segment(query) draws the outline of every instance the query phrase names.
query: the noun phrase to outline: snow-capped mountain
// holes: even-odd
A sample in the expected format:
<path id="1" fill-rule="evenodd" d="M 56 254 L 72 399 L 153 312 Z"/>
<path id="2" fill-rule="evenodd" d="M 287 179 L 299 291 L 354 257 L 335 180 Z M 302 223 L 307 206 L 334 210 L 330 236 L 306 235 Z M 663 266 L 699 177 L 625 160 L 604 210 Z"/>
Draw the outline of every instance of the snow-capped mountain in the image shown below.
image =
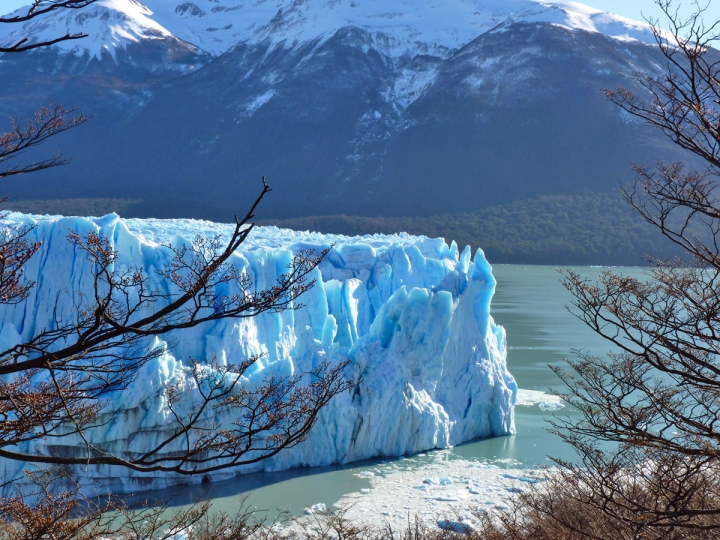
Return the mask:
<path id="1" fill-rule="evenodd" d="M 433 215 L 474 210 L 540 194 L 568 194 L 615 190 L 618 182 L 633 180 L 632 162 L 653 164 L 656 159 L 685 159 L 666 147 L 662 136 L 621 114 L 605 100 L 600 88 L 633 87 L 632 72 L 657 70 L 661 64 L 649 26 L 576 3 L 538 0 L 153 0 L 100 0 L 83 10 L 56 13 L 25 25 L 0 26 L 2 43 L 28 34 L 40 39 L 83 30 L 90 37 L 33 53 L 0 57 L 0 116 L 24 116 L 49 99 L 80 108 L 94 120 L 62 139 L 61 150 L 76 158 L 70 166 L 41 173 L 8 187 L 7 193 L 17 199 L 89 197 L 143 199 L 131 212 L 137 216 L 227 218 L 254 192 L 256 179 L 265 174 L 277 190 L 265 205 L 266 217 L 336 214 L 361 215 Z"/>
<path id="2" fill-rule="evenodd" d="M 648 25 L 594 9 L 579 3 L 537 0 L 259 0 L 196 0 L 190 3 L 179 0 L 100 0 L 81 11 L 58 11 L 14 28 L 4 28 L 0 38 L 7 44 L 27 34 L 38 40 L 76 32 L 88 33 L 89 39 L 61 43 L 59 48 L 99 58 L 104 50 L 113 54 L 115 49 L 143 40 L 177 38 L 217 56 L 238 43 L 281 43 L 294 47 L 310 41 L 324 42 L 342 28 L 355 27 L 369 31 L 373 46 L 388 56 L 427 54 L 445 57 L 486 31 L 515 22 L 535 22 L 550 23 L 566 28 L 597 32 L 622 40 L 653 41 Z"/>

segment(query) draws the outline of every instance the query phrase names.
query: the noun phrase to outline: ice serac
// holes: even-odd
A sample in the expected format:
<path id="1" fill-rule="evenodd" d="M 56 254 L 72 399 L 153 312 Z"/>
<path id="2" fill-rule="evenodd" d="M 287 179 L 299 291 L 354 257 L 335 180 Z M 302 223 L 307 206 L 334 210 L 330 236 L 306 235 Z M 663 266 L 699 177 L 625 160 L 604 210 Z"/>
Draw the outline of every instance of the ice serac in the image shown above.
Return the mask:
<path id="1" fill-rule="evenodd" d="M 274 283 L 298 250 L 332 248 L 313 276 L 318 283 L 301 298 L 304 308 L 239 320 L 225 320 L 170 335 L 168 353 L 148 364 L 128 390 L 113 395 L 105 412 L 107 423 L 86 433 L 93 442 L 117 453 L 145 448 L 173 426 L 164 397 L 164 382 L 182 380 L 188 360 L 238 362 L 253 354 L 265 353 L 241 382 L 251 386 L 269 375 L 303 373 L 325 360 L 335 363 L 350 360 L 346 375 L 358 383 L 353 390 L 336 397 L 324 410 L 306 442 L 256 465 L 254 469 L 278 470 L 298 466 L 315 466 L 382 456 L 393 456 L 452 446 L 472 438 L 512 434 L 517 386 L 506 366 L 505 330 L 495 324 L 489 312 L 496 281 L 481 249 L 472 258 L 469 246 L 461 254 L 454 243 L 449 247 L 444 240 L 405 235 L 348 237 L 258 227 L 230 261 L 247 272 L 259 289 Z M 155 288 L 167 291 L 169 286 L 156 271 L 171 259 L 166 245 L 189 241 L 196 237 L 229 233 L 231 226 L 191 220 L 149 220 L 121 219 L 113 214 L 100 218 L 31 217 L 12 213 L 8 220 L 36 224 L 33 234 L 43 241 L 42 251 L 29 262 L 27 276 L 38 283 L 24 304 L 0 307 L 0 346 L 6 348 L 29 338 L 37 329 L 50 326 L 54 303 L 69 308 L 71 296 L 90 287 L 90 266 L 66 239 L 68 231 L 97 231 L 109 238 L 119 254 L 118 268 L 141 267 Z M 199 480 L 159 475 L 148 477 L 115 467 L 77 473 L 119 490 L 140 490 Z M 15 477 L 23 464 L 1 461 L 3 479 Z M 83 450 L 79 439 L 75 447 L 51 448 L 52 452 L 76 453 Z M 247 469 L 217 473 L 212 479 L 252 470 Z"/>

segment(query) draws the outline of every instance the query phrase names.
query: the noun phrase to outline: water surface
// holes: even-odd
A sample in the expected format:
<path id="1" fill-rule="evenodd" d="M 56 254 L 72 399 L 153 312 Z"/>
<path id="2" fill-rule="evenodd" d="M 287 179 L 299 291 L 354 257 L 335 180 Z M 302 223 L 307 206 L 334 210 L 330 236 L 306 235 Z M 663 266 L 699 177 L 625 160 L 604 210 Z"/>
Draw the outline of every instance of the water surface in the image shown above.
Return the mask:
<path id="1" fill-rule="evenodd" d="M 508 366 L 521 389 L 546 391 L 550 388 L 562 389 L 559 380 L 547 365 L 559 365 L 577 349 L 601 355 L 609 349 L 608 343 L 591 331 L 568 310 L 573 298 L 562 286 L 560 274 L 554 266 L 497 265 L 492 268 L 498 284 L 491 308 L 492 317 L 507 330 Z M 301 515 L 306 507 L 322 502 L 329 508 L 343 496 L 370 486 L 368 478 L 361 475 L 377 468 L 378 463 L 396 461 L 385 459 L 340 466 L 297 469 L 275 473 L 260 473 L 242 476 L 226 481 L 187 487 L 179 487 L 144 496 L 151 498 L 165 498 L 174 494 L 174 504 L 184 505 L 199 497 L 214 497 L 214 508 L 233 513 L 244 504 L 276 514 L 275 509 L 282 508 L 294 515 Z M 549 463 L 548 456 L 572 459 L 573 454 L 556 436 L 549 433 L 547 421 L 553 414 L 572 416 L 577 413 L 568 406 L 552 414 L 534 406 L 516 408 L 516 435 L 473 441 L 443 452 L 442 459 L 488 460 L 501 466 L 530 468 Z M 413 457 L 411 466 L 419 467 L 437 461 L 438 455 L 427 454 Z M 588 277 L 597 275 L 604 269 L 592 267 L 576 267 L 575 270 Z M 612 268 L 614 272 L 640 276 L 642 271 L 638 268 Z"/>

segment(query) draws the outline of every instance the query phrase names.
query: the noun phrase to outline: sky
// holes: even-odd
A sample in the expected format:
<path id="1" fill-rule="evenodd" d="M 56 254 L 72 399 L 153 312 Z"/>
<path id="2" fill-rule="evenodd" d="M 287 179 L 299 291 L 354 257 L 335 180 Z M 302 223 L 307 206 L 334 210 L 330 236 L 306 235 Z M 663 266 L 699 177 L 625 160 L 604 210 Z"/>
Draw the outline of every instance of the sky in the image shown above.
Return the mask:
<path id="1" fill-rule="evenodd" d="M 598 9 L 618 14 L 636 20 L 641 20 L 645 17 L 662 18 L 662 13 L 653 0 L 586 0 L 580 2 Z M 716 20 L 720 19 L 720 0 L 701 0 L 701 6 L 708 5 L 705 18 L 707 20 Z M 680 5 L 680 11 L 681 15 L 691 13 L 692 2 L 688 0 L 674 0 L 674 4 Z"/>
<path id="2" fill-rule="evenodd" d="M 642 20 L 643 16 L 658 17 L 662 14 L 652 0 L 586 0 L 581 2 L 601 10 L 615 13 L 636 20 Z M 12 11 L 17 8 L 28 4 L 28 0 L 0 0 L 0 13 L 7 13 Z M 706 16 L 706 20 L 715 20 L 720 19 L 720 0 L 699 0 L 702 2 L 709 2 L 709 8 Z M 675 0 L 675 2 L 680 2 L 682 8 L 681 13 L 688 12 L 691 4 L 691 0 Z"/>

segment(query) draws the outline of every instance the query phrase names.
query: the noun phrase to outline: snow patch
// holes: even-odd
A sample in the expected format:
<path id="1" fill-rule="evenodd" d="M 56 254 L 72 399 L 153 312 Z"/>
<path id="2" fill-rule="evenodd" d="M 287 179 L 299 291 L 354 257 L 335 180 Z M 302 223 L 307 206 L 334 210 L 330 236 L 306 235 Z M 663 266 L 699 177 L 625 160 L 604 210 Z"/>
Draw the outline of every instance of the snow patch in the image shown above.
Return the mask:
<path id="1" fill-rule="evenodd" d="M 245 106 L 245 116 L 251 116 L 253 115 L 274 96 L 274 91 L 270 89 L 255 98 Z"/>
<path id="2" fill-rule="evenodd" d="M 391 103 L 395 103 L 400 106 L 403 110 L 419 98 L 436 80 L 438 73 L 437 67 L 434 66 L 427 69 L 422 70 L 402 69 L 394 81 L 392 87 L 385 91 L 382 95 L 386 102 Z"/>

